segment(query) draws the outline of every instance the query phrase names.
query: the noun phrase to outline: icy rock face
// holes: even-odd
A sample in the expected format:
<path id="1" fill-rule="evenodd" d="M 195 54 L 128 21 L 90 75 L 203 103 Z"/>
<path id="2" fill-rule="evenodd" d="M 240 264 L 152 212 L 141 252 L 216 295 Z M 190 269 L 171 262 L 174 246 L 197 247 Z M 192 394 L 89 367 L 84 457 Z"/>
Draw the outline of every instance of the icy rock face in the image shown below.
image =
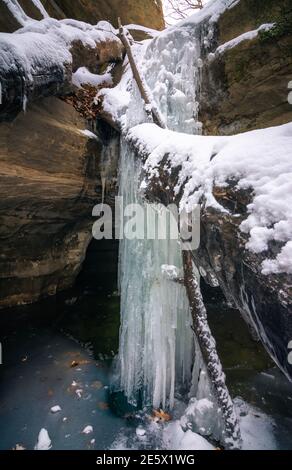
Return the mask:
<path id="1" fill-rule="evenodd" d="M 144 60 L 142 64 L 142 69 L 147 83 L 155 101 L 164 117 L 168 128 L 177 131 L 192 134 L 197 134 L 201 132 L 201 126 L 198 120 L 198 107 L 197 98 L 199 89 L 200 67 L 200 45 L 197 32 L 197 27 L 188 28 L 183 28 L 163 33 L 150 43 L 149 47 L 147 48 Z"/>
<path id="2" fill-rule="evenodd" d="M 133 240 L 125 238 L 120 244 L 121 327 L 118 365 L 120 374 L 119 385 L 131 403 L 137 404 L 138 391 L 142 393 L 143 404 L 158 407 L 173 406 L 175 389 L 179 385 L 188 388 L 190 384 L 193 359 L 193 335 L 187 297 L 183 286 L 165 277 L 160 266 L 167 264 L 181 268 L 182 261 L 180 249 L 177 240 Z M 124 208 L 129 204 L 138 203 L 145 207 L 143 197 L 139 189 L 141 167 L 134 154 L 124 142 L 122 141 L 120 175 L 120 194 L 124 199 Z M 153 228 L 158 207 L 154 207 L 148 214 L 148 227 Z M 131 236 L 131 226 L 125 229 L 127 237 Z M 137 223 L 140 227 L 141 219 Z"/>

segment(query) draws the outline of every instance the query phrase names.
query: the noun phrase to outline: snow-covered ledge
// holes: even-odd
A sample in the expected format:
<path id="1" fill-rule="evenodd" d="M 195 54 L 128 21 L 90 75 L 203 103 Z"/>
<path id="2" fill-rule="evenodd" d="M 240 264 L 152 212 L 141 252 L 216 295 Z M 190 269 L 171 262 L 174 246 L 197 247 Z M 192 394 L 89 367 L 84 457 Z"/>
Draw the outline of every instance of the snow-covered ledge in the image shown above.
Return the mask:
<path id="1" fill-rule="evenodd" d="M 52 18 L 46 18 L 40 21 L 29 21 L 25 26 L 14 33 L 0 33 L 0 74 L 1 92 L 0 119 L 4 120 L 17 114 L 21 109 L 25 110 L 27 102 L 43 96 L 54 95 L 63 95 L 72 88 L 72 73 L 82 66 L 86 66 L 97 72 L 100 65 L 111 62 L 121 61 L 123 56 L 123 47 L 113 28 L 109 23 L 102 21 L 95 26 L 74 20 L 56 20 Z"/>
<path id="2" fill-rule="evenodd" d="M 201 204 L 201 246 L 192 254 L 210 284 L 220 285 L 228 300 L 239 309 L 247 321 L 260 338 L 272 357 L 291 380 L 292 368 L 287 359 L 287 346 L 292 337 L 291 319 L 292 311 L 290 302 L 292 279 L 292 220 L 291 216 L 292 196 L 292 162 L 291 158 L 292 138 L 292 123 L 282 126 L 254 131 L 229 137 L 192 136 L 161 129 L 153 124 L 144 124 L 134 127 L 128 132 L 127 139 L 144 161 L 144 180 L 141 184 L 150 200 L 158 200 L 166 205 L 175 202 L 190 212 L 195 204 Z"/>

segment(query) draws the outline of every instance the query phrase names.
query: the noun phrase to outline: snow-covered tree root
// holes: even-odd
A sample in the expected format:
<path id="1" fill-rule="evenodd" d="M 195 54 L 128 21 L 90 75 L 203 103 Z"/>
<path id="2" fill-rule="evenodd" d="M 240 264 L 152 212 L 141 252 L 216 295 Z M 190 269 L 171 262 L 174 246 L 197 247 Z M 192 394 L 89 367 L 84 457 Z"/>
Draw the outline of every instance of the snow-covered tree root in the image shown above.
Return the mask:
<path id="1" fill-rule="evenodd" d="M 184 282 L 189 300 L 193 323 L 194 332 L 198 341 L 203 358 L 207 368 L 210 380 L 212 384 L 214 393 L 223 418 L 225 427 L 223 439 L 226 447 L 231 449 L 240 448 L 241 442 L 241 435 L 238 420 L 231 397 L 225 382 L 225 377 L 219 357 L 216 350 L 216 343 L 211 333 L 208 323 L 206 310 L 200 289 L 199 282 L 193 268 L 193 260 L 191 251 L 183 251 Z"/>

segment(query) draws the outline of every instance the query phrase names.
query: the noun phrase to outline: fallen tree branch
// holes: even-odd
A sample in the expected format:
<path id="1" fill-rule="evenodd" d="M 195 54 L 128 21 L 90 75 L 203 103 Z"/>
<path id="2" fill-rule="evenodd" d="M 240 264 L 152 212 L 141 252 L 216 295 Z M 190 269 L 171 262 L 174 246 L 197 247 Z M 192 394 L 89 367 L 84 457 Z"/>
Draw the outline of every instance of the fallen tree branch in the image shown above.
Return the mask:
<path id="1" fill-rule="evenodd" d="M 208 372 L 214 391 L 215 396 L 223 418 L 225 427 L 224 434 L 224 441 L 227 448 L 240 448 L 241 438 L 240 430 L 237 417 L 232 400 L 225 382 L 225 377 L 219 357 L 216 350 L 216 343 L 211 333 L 208 323 L 206 310 L 200 289 L 199 282 L 193 268 L 193 260 L 191 251 L 183 251 L 184 282 L 186 289 L 190 305 L 191 313 L 193 321 L 193 329 L 196 335 Z"/>
<path id="2" fill-rule="evenodd" d="M 119 37 L 122 43 L 125 48 L 129 61 L 130 66 L 135 80 L 142 98 L 145 104 L 145 110 L 147 114 L 152 116 L 153 122 L 162 128 L 166 127 L 161 115 L 150 98 L 149 93 L 147 90 L 147 85 L 143 81 L 137 67 L 131 48 L 130 44 L 124 32 L 124 29 L 121 23 L 120 17 L 118 18 L 119 30 Z"/>

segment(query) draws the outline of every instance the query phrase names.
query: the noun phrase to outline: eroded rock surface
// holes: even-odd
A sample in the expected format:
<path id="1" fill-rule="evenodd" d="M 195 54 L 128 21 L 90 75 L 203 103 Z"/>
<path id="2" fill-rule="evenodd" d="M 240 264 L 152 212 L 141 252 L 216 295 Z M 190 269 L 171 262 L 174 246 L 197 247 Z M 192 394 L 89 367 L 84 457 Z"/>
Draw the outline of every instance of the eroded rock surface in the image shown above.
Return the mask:
<path id="1" fill-rule="evenodd" d="M 250 0 L 242 0 L 232 8 L 225 11 L 220 17 L 214 29 L 214 35 L 213 39 L 204 52 L 200 98 L 200 118 L 203 123 L 204 133 L 208 135 L 228 135 L 253 129 L 283 124 L 291 121 L 292 109 L 288 102 L 288 84 L 292 76 L 292 4 L 291 0 L 280 2 L 273 0 L 260 0 L 255 2 Z M 227 48 L 219 53 L 217 48 L 249 31 L 254 31 L 262 25 L 267 23 L 276 25 L 269 31 L 259 33 L 257 37 L 240 42 L 232 48 Z"/>
<path id="2" fill-rule="evenodd" d="M 87 127 L 87 122 L 68 104 L 56 98 L 46 98 L 30 106 L 26 113 L 20 113 L 12 123 L 2 123 L 0 127 L 0 235 L 1 245 L 0 268 L 0 307 L 36 301 L 42 296 L 55 294 L 59 290 L 69 287 L 74 281 L 83 262 L 88 244 L 91 239 L 91 229 L 94 220 L 91 215 L 93 206 L 101 200 L 102 189 L 101 180 L 101 165 L 107 169 L 107 183 L 106 201 L 111 203 L 115 190 L 118 143 L 116 137 L 110 130 L 108 135 L 100 129 L 100 140 L 89 138 L 81 132 Z M 110 144 L 112 149 L 111 156 L 104 153 L 103 148 Z"/>

